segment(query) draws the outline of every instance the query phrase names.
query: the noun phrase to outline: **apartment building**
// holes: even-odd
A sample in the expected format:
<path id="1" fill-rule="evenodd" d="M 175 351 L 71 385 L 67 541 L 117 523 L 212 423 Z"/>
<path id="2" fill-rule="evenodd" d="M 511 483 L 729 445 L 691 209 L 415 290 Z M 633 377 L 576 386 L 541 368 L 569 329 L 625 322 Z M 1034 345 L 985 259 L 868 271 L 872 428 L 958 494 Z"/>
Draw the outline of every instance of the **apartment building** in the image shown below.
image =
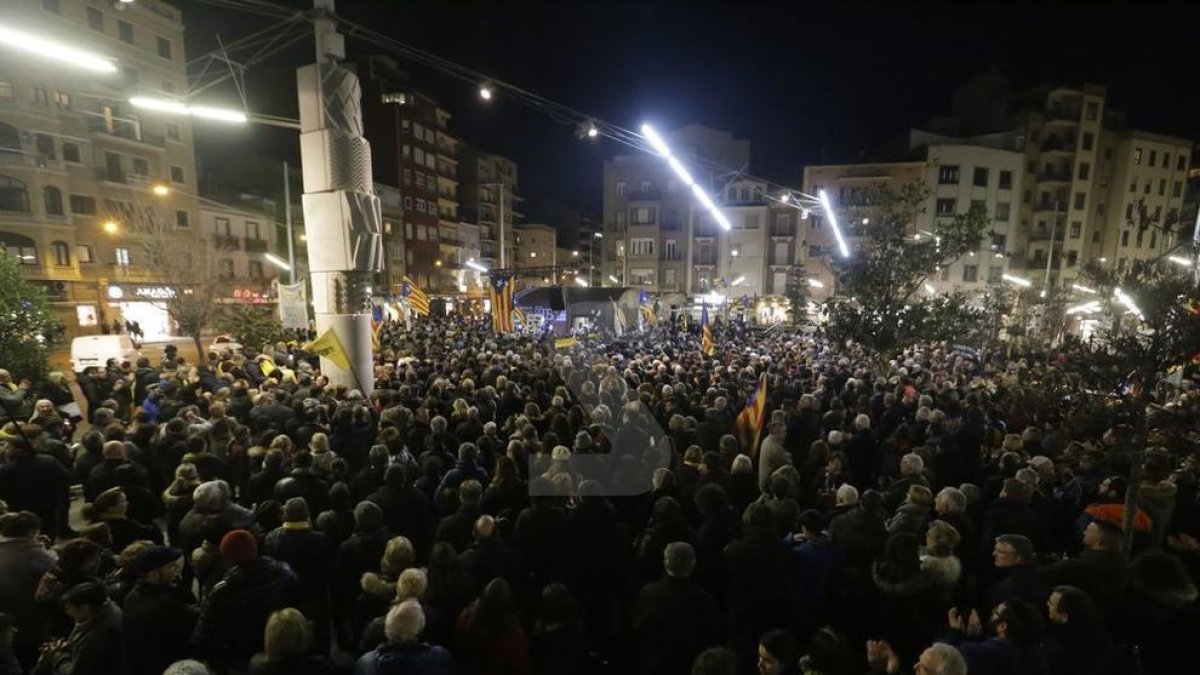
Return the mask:
<path id="1" fill-rule="evenodd" d="M 457 262 L 462 256 L 456 233 L 459 217 L 458 140 L 450 129 L 451 114 L 435 100 L 417 89 L 409 76 L 391 57 L 371 56 L 359 60 L 355 66 L 362 86 L 362 105 L 365 134 L 371 143 L 373 175 L 376 183 L 400 188 L 401 200 L 405 271 L 423 288 L 436 293 L 454 294 L 458 285 Z"/>
<path id="2" fill-rule="evenodd" d="M 375 295 L 379 296 L 398 295 L 402 292 L 403 279 L 407 270 L 404 219 L 405 213 L 400 189 L 379 183 L 374 183 L 374 192 L 380 201 L 384 258 L 384 269 L 376 283 Z"/>
<path id="3" fill-rule="evenodd" d="M 931 235 L 938 221 L 967 213 L 975 204 L 983 207 L 990 220 L 979 248 L 940 270 L 932 270 L 928 282 L 936 292 L 982 292 L 988 283 L 999 283 L 1002 275 L 1008 272 L 1017 251 L 1017 220 L 1025 163 L 1019 134 L 996 134 L 960 139 L 914 130 L 908 136 L 908 161 L 881 162 L 805 167 L 804 192 L 814 195 L 825 189 L 835 210 L 854 209 L 857 213 L 864 205 L 863 198 L 875 187 L 897 188 L 905 184 L 923 183 L 931 190 L 926 205 L 906 234 L 918 238 Z M 815 300 L 837 292 L 832 265 L 838 255 L 836 239 L 823 214 L 814 212 L 801 220 L 802 241 L 799 259 L 810 277 L 820 282 L 809 291 Z M 844 218 L 840 223 L 852 253 L 860 229 Z"/>
<path id="4" fill-rule="evenodd" d="M 728 238 L 660 156 L 642 153 L 615 156 L 604 163 L 603 221 L 598 250 L 601 283 L 606 286 L 637 286 L 658 294 L 708 294 L 728 273 Z M 695 125 L 664 133 L 664 138 L 698 184 L 711 195 L 721 196 L 726 187 L 713 167 L 741 167 L 749 164 L 749 141 L 734 139 L 730 133 Z M 748 204 L 745 209 L 758 208 Z"/>
<path id="5" fill-rule="evenodd" d="M 223 301 L 243 300 L 256 304 L 271 303 L 270 285 L 273 280 L 282 277 L 287 282 L 287 273 L 267 260 L 266 254 L 277 251 L 277 229 L 272 211 L 251 210 L 202 198 L 199 203 L 199 231 L 217 252 L 217 272 L 220 280 L 229 283 Z"/>
<path id="6" fill-rule="evenodd" d="M 123 219 L 131 210 L 153 208 L 175 223 L 182 251 L 199 243 L 197 187 L 192 132 L 188 119 L 138 111 L 127 102 L 132 95 L 175 95 L 187 89 L 181 12 L 162 0 L 142 0 L 132 4 L 82 0 L 12 0 L 5 4 L 6 25 L 114 59 L 119 72 L 104 76 L 0 48 L 0 247 L 21 264 L 25 278 L 46 290 L 52 307 L 71 336 L 99 332 L 99 322 L 138 320 L 149 337 L 173 332 L 164 312 L 150 301 L 166 293 L 162 279 L 145 263 L 132 226 Z"/>
<path id="7" fill-rule="evenodd" d="M 554 228 L 544 224 L 532 223 L 523 223 L 515 226 L 515 236 L 516 240 L 514 265 L 518 272 L 520 285 L 545 286 L 557 283 L 556 273 L 551 269 L 559 264 L 570 265 L 570 260 L 560 261 L 557 248 L 557 233 Z M 520 274 L 522 270 L 527 270 L 529 274 Z"/>
<path id="8" fill-rule="evenodd" d="M 518 168 L 515 162 L 503 156 L 484 152 L 466 143 L 459 143 L 459 201 L 463 221 L 477 224 L 480 229 L 481 263 L 490 269 L 511 268 L 515 266 L 516 233 L 513 225 L 524 216 L 517 208 L 522 200 L 517 193 L 518 183 Z"/>

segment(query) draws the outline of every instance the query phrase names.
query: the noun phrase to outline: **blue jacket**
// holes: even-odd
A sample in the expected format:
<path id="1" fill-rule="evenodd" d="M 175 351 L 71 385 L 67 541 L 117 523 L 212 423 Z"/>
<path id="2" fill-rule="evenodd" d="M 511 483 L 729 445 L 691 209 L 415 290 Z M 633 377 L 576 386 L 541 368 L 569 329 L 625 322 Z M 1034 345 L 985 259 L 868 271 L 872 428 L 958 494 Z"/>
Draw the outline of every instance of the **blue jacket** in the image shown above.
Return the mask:
<path id="1" fill-rule="evenodd" d="M 823 536 L 797 541 L 790 532 L 784 539 L 783 543 L 788 549 L 792 567 L 791 584 L 791 601 L 794 612 L 799 612 L 809 616 L 820 610 L 825 597 L 828 580 L 841 558 L 840 554 L 827 537 Z"/>
<path id="2" fill-rule="evenodd" d="M 354 675 L 407 675 L 411 674 L 430 675 L 455 675 L 458 671 L 457 663 L 449 651 L 440 646 L 434 646 L 422 643 L 399 645 L 385 644 L 359 658 L 354 669 Z"/>
<path id="3" fill-rule="evenodd" d="M 967 672 L 971 675 L 1010 675 L 1018 673 L 1022 675 L 1050 675 L 1048 660 L 1041 644 L 1022 649 L 1004 639 L 994 638 L 979 641 L 967 639 L 962 632 L 952 630 L 943 641 L 958 648 L 967 663 Z"/>

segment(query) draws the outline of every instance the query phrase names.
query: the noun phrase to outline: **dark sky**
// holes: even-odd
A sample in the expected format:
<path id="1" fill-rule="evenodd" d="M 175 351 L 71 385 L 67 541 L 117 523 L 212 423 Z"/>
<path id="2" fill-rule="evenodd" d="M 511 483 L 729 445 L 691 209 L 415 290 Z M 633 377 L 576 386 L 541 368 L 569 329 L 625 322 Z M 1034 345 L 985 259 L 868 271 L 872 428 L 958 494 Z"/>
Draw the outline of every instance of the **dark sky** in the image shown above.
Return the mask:
<path id="1" fill-rule="evenodd" d="M 1136 3 L 998 4 L 964 6 L 959 3 L 736 3 L 488 2 L 338 0 L 339 14 L 430 52 L 633 130 L 645 119 L 665 128 L 694 121 L 750 138 L 754 173 L 795 184 L 805 163 L 846 161 L 933 115 L 948 113 L 954 89 L 970 76 L 996 67 L 1019 87 L 1044 82 L 1107 84 L 1111 107 L 1128 112 L 1131 124 L 1144 129 L 1200 139 L 1200 95 L 1195 92 L 1197 5 Z M 624 151 L 618 144 L 576 141 L 573 130 L 504 97 L 482 106 L 473 87 L 414 66 L 413 73 L 454 115 L 453 127 L 462 138 L 518 161 L 527 210 L 547 198 L 598 211 L 603 157 Z M 293 68 L 311 58 L 311 40 L 279 56 L 248 76 L 251 110 L 296 116 Z M 204 162 L 209 168 L 244 153 L 299 155 L 293 133 L 251 128 L 202 132 Z M 211 48 L 217 31 L 227 42 L 271 21 L 190 0 L 178 0 L 188 24 L 189 57 Z M 350 54 L 379 51 L 350 40 Z M 231 88 L 213 91 L 213 97 L 233 97 Z M 290 6 L 305 7 L 305 0 L 290 0 Z"/>

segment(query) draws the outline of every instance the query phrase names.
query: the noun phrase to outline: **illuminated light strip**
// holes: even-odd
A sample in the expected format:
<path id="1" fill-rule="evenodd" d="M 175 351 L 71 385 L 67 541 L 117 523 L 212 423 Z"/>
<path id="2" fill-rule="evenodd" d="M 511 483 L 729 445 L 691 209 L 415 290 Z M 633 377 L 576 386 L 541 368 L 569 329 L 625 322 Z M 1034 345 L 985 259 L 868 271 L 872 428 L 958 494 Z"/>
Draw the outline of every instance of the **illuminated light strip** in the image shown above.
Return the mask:
<path id="1" fill-rule="evenodd" d="M 130 103 L 136 107 L 157 111 L 219 121 L 237 123 L 248 123 L 248 116 L 241 111 L 203 106 L 190 106 L 175 100 L 146 97 L 133 97 L 129 99 Z"/>
<path id="2" fill-rule="evenodd" d="M 1072 286 L 1073 289 L 1084 293 L 1091 294 L 1095 294 L 1098 292 L 1096 290 L 1082 285 L 1077 283 L 1073 283 Z"/>
<path id="3" fill-rule="evenodd" d="M 108 74 L 115 73 L 118 69 L 115 63 L 110 59 L 70 47 L 18 29 L 0 25 L 0 44 L 31 53 L 43 58 L 57 61 L 96 72 Z"/>
<path id="4" fill-rule="evenodd" d="M 717 207 L 711 198 L 695 181 L 683 165 L 672 153 L 669 147 L 655 129 L 648 124 L 642 124 L 641 129 L 641 134 L 654 151 L 666 159 L 668 164 L 683 183 L 691 188 L 694 196 L 724 230 L 732 230 L 731 223 Z"/>
<path id="5" fill-rule="evenodd" d="M 849 257 L 850 253 L 839 226 L 826 191 L 822 189 L 818 193 L 818 197 L 834 232 L 840 251 L 843 257 Z"/>
<path id="6" fill-rule="evenodd" d="M 1145 320 L 1144 314 L 1132 299 L 1121 288 L 1116 288 L 1114 291 L 1114 295 L 1118 301 L 1122 303 L 1130 312 L 1136 314 L 1141 320 Z"/>
<path id="7" fill-rule="evenodd" d="M 1008 274 L 1002 274 L 1002 279 L 1011 283 L 1019 285 L 1023 287 L 1028 287 L 1033 284 L 1030 280 Z"/>

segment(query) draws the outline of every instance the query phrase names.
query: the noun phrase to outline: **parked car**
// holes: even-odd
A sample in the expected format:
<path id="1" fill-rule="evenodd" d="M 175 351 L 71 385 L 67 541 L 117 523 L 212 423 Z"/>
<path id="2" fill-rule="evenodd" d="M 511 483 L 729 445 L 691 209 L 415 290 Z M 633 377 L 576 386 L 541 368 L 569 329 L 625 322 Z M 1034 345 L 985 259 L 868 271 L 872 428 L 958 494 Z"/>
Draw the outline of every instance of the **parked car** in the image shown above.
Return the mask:
<path id="1" fill-rule="evenodd" d="M 104 367 L 108 359 L 115 358 L 119 361 L 128 361 L 134 364 L 141 354 L 127 335 L 91 335 L 77 337 L 72 340 L 70 354 L 72 370 L 77 373 L 81 373 L 87 368 L 93 366 Z"/>
<path id="2" fill-rule="evenodd" d="M 243 345 L 238 342 L 231 336 L 226 334 L 222 334 L 215 337 L 209 348 L 209 352 L 213 352 L 220 354 L 227 350 L 238 352 L 242 351 Z"/>

